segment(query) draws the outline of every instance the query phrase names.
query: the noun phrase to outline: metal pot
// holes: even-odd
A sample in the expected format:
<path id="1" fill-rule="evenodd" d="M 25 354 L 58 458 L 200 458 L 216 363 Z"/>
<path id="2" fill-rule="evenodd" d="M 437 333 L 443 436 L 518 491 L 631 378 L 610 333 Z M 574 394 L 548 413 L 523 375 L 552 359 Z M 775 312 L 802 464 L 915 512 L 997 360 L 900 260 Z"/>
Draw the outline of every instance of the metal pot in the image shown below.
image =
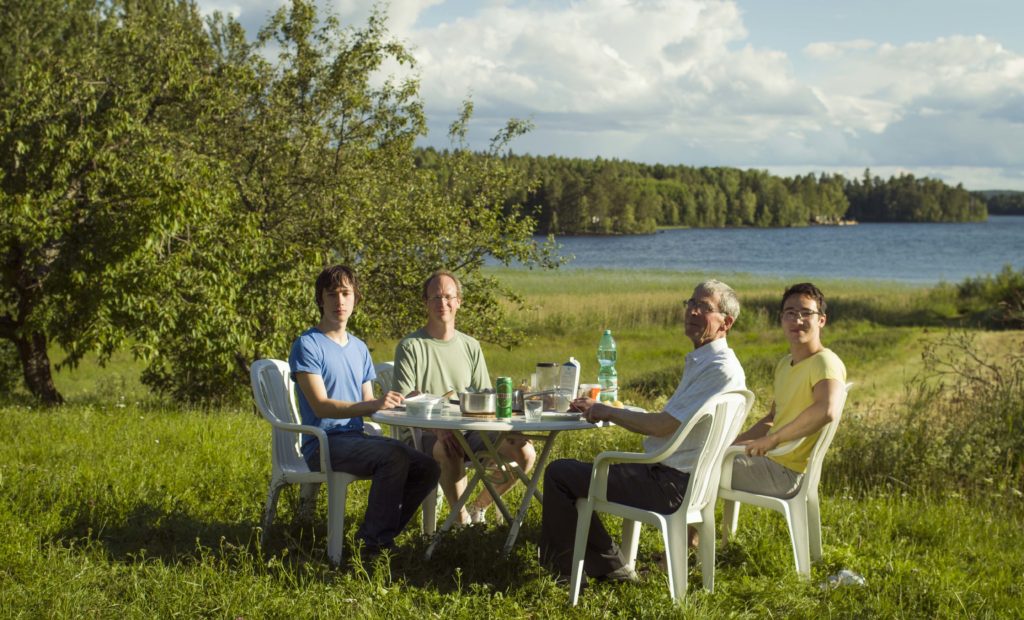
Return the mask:
<path id="1" fill-rule="evenodd" d="M 481 392 L 477 393 L 463 392 L 459 394 L 460 411 L 464 414 L 494 414 L 496 410 L 496 394 L 493 392 Z"/>
<path id="2" fill-rule="evenodd" d="M 525 390 L 517 389 L 513 391 L 513 396 L 512 394 L 513 401 L 512 410 L 515 412 L 524 412 L 524 400 Z"/>

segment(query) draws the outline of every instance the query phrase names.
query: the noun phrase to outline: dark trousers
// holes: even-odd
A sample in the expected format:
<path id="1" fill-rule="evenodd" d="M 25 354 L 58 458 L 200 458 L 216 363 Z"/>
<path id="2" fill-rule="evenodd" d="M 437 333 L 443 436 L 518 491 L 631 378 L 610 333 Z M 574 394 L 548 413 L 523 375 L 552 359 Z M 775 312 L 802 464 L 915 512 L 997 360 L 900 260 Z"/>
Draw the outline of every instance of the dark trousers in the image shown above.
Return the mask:
<path id="1" fill-rule="evenodd" d="M 389 438 L 352 433 L 328 434 L 332 470 L 372 479 L 364 521 L 357 534 L 368 548 L 381 548 L 393 546 L 395 538 L 409 522 L 424 499 L 437 485 L 440 473 L 439 465 L 430 457 L 399 441 Z M 321 465 L 318 446 L 307 461 L 312 470 L 319 471 Z"/>
<path id="2" fill-rule="evenodd" d="M 545 470 L 540 550 L 542 563 L 561 575 L 568 575 L 571 571 L 572 555 L 578 515 L 575 503 L 578 498 L 587 498 L 593 464 L 563 458 L 552 463 Z M 626 463 L 611 465 L 609 472 L 607 499 L 611 501 L 665 514 L 673 513 L 681 504 L 686 494 L 688 474 L 672 468 L 656 465 Z M 591 521 L 584 562 L 584 572 L 593 577 L 603 576 L 623 566 L 618 546 L 609 535 L 595 513 Z"/>

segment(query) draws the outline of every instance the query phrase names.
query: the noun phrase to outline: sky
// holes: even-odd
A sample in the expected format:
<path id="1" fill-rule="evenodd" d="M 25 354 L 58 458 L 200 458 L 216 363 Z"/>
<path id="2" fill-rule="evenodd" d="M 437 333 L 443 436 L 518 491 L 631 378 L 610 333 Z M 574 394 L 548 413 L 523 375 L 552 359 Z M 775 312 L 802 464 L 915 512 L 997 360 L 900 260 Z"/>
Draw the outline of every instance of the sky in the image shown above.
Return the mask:
<path id="1" fill-rule="evenodd" d="M 481 151 L 510 117 L 530 120 L 534 128 L 511 145 L 514 153 L 628 160 L 655 163 L 764 169 L 784 176 L 825 172 L 861 177 L 866 167 L 882 178 L 905 173 L 936 178 L 974 190 L 1024 188 L 1024 0 L 392 0 L 387 7 L 389 32 L 412 51 L 429 126 L 423 146 L 451 147 L 446 131 L 468 97 L 475 103 L 469 143 Z M 199 0 L 200 10 L 230 12 L 253 35 L 283 0 Z M 362 25 L 374 3 L 368 0 L 320 0 L 347 24 Z"/>

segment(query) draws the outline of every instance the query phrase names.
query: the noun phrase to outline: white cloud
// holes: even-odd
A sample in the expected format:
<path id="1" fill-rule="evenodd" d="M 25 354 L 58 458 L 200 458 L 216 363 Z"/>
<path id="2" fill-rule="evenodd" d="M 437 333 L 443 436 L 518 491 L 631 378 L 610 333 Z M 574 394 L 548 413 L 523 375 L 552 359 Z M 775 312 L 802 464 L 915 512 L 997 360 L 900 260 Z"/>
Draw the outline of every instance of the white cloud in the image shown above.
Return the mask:
<path id="1" fill-rule="evenodd" d="M 469 137 L 478 148 L 511 116 L 533 118 L 536 129 L 514 145 L 517 151 L 608 157 L 700 165 L 730 165 L 776 169 L 784 166 L 870 168 L 894 166 L 959 172 L 977 168 L 979 179 L 993 180 L 995 169 L 1024 190 L 1020 172 L 1024 162 L 1024 57 L 986 36 L 949 36 L 895 43 L 862 31 L 844 39 L 799 43 L 792 57 L 782 50 L 753 45 L 737 2 L 721 0 L 494 0 L 477 3 L 466 0 L 390 0 L 389 23 L 391 34 L 409 45 L 418 61 L 417 73 L 431 128 L 431 144 L 445 145 L 444 132 L 466 96 L 473 96 L 477 116 Z M 363 23 L 373 4 L 368 0 L 322 0 L 352 25 Z M 243 21 L 255 9 L 262 19 L 282 0 L 238 1 L 245 6 Z M 225 0 L 209 0 L 203 7 L 237 7 Z"/>

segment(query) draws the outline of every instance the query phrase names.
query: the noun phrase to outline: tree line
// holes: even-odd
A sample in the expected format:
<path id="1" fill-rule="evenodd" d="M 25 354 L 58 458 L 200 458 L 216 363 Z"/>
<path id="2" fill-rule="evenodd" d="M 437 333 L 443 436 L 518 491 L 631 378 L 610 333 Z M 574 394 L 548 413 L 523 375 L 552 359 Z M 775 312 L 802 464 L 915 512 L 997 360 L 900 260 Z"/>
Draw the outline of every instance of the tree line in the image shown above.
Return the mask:
<path id="1" fill-rule="evenodd" d="M 906 174 L 884 180 L 866 170 L 862 179 L 847 179 L 840 175 L 810 174 L 784 179 L 762 170 L 639 163 L 619 160 L 528 156 L 509 154 L 504 158 L 537 184 L 531 192 L 520 191 L 511 203 L 527 205 L 537 219 L 539 232 L 555 234 L 627 234 L 650 233 L 663 226 L 712 227 L 736 226 L 785 227 L 840 223 L 847 220 L 882 222 L 942 222 L 983 220 L 986 216 L 985 203 L 960 186 L 953 187 L 936 180 Z M 427 148 L 417 154 L 418 165 L 438 171 L 445 167 L 446 152 Z"/>
<path id="2" fill-rule="evenodd" d="M 1010 191 L 987 191 L 975 192 L 980 198 L 985 201 L 989 214 L 994 215 L 1024 215 L 1024 191 Z"/>

